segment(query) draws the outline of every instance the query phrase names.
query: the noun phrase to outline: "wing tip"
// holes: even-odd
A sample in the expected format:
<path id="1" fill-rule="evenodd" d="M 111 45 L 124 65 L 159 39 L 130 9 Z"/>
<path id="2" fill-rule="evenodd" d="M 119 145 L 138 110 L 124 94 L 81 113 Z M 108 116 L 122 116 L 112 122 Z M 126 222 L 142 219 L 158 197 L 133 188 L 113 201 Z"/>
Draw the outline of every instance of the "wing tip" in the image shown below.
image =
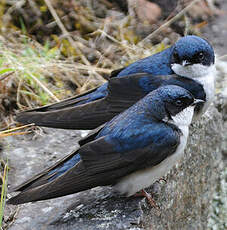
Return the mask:
<path id="1" fill-rule="evenodd" d="M 30 196 L 28 196 L 28 194 L 21 192 L 20 193 L 16 195 L 11 197 L 6 201 L 7 205 L 17 205 L 30 202 L 32 201 L 32 197 Z"/>
<path id="2" fill-rule="evenodd" d="M 6 201 L 7 205 L 18 205 L 21 204 L 21 202 L 17 199 L 17 196 L 13 197 Z M 22 203 L 24 203 L 22 202 Z"/>

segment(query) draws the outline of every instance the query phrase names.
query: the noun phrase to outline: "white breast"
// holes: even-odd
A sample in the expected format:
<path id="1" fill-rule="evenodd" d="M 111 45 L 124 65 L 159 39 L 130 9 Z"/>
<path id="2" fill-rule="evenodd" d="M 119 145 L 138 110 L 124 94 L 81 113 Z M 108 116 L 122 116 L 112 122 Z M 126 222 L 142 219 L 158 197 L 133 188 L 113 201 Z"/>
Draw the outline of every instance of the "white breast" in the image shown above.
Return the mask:
<path id="1" fill-rule="evenodd" d="M 214 97 L 215 90 L 215 86 L 216 70 L 215 65 L 207 66 L 205 66 L 201 64 L 195 64 L 187 66 L 185 66 L 178 64 L 173 64 L 171 67 L 174 72 L 179 75 L 184 76 L 191 78 L 192 78 L 202 84 L 203 87 L 206 94 L 206 102 L 204 105 L 202 113 L 204 113 L 205 112 L 212 101 Z"/>
<path id="2" fill-rule="evenodd" d="M 196 80 L 203 85 L 204 90 L 206 94 L 206 103 L 204 104 L 203 111 L 202 110 L 203 114 L 207 109 L 213 100 L 214 99 L 215 91 L 215 87 L 216 69 L 214 65 L 213 65 L 208 74 L 201 77 L 198 77 Z"/>
<path id="3" fill-rule="evenodd" d="M 157 165 L 146 169 L 137 171 L 129 175 L 124 177 L 115 185 L 115 189 L 121 193 L 130 196 L 134 194 L 144 188 L 148 187 L 156 181 L 162 177 L 180 160 L 183 155 L 185 146 L 186 146 L 188 135 L 188 128 L 191 123 L 194 111 L 194 106 L 189 106 L 179 113 L 172 117 L 171 123 L 175 124 L 180 130 L 181 130 L 182 134 L 180 138 L 180 143 L 177 148 L 175 153 L 171 155 Z"/>
<path id="4" fill-rule="evenodd" d="M 153 167 L 143 170 L 137 171 L 129 175 L 122 178 L 114 187 L 120 193 L 125 195 L 130 196 L 134 194 L 144 188 L 148 187 L 156 181 L 165 175 L 176 163 L 183 155 L 184 149 L 186 145 L 188 134 L 188 126 L 184 126 L 180 127 L 183 135 L 180 138 L 180 143 L 175 153 L 164 160 L 159 164 Z"/>

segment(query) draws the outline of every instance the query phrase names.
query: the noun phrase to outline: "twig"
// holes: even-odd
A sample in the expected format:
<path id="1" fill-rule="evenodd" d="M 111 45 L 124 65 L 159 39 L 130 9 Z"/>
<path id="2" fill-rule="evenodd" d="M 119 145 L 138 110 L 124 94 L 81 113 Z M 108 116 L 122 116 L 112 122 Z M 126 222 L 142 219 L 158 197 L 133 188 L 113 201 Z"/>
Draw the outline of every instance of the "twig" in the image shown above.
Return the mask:
<path id="1" fill-rule="evenodd" d="M 92 34 L 94 34 L 98 32 L 102 34 L 103 35 L 104 35 L 112 41 L 126 48 L 133 50 L 135 50 L 135 48 L 133 48 L 124 44 L 113 37 L 109 35 L 104 31 L 100 29 L 99 29 Z"/>
<path id="2" fill-rule="evenodd" d="M 69 33 L 66 29 L 65 26 L 64 26 L 56 12 L 51 3 L 49 0 L 44 0 L 50 12 L 55 20 L 57 24 L 61 30 L 63 34 L 68 40 L 77 51 L 78 52 L 80 57 L 81 57 L 81 60 L 85 63 L 83 64 L 90 65 L 91 65 L 89 61 L 87 59 L 82 53 L 80 49 L 74 41 Z"/>
<path id="3" fill-rule="evenodd" d="M 0 138 L 6 137 L 9 136 L 22 135 L 28 134 L 32 132 L 30 131 L 25 131 L 23 132 L 11 133 L 1 134 L 0 132 Z"/>
<path id="4" fill-rule="evenodd" d="M 19 78 L 19 81 L 17 89 L 16 100 L 18 107 L 21 108 L 19 101 L 20 101 L 20 91 L 22 83 L 22 78 Z"/>
<path id="5" fill-rule="evenodd" d="M 31 124 L 25 125 L 10 129 L 5 130 L 0 132 L 0 134 L 3 134 L 15 131 L 19 130 L 29 127 L 36 125 L 33 123 Z"/>
<path id="6" fill-rule="evenodd" d="M 160 26 L 159 28 L 150 34 L 145 38 L 138 43 L 138 46 L 142 45 L 145 41 L 152 38 L 164 28 L 168 26 L 174 22 L 179 18 L 186 12 L 196 3 L 202 0 L 195 0 L 192 2 L 186 7 L 175 16 L 171 19 L 165 23 Z"/>
<path id="7" fill-rule="evenodd" d="M 79 64 L 75 65 L 75 68 L 78 69 L 93 71 L 100 72 L 108 74 L 109 74 L 113 71 L 110 69 L 100 68 L 98 67 L 88 66 L 81 64 L 77 63 Z"/>

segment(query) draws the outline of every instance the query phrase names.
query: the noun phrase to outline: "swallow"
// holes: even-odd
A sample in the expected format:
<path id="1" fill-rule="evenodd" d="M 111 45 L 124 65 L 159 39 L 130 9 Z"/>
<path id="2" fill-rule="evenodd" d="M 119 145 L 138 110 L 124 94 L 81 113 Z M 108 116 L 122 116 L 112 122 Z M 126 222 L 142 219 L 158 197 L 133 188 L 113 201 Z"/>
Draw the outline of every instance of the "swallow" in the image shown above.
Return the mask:
<path id="1" fill-rule="evenodd" d="M 203 101 L 198 99 L 194 99 L 193 95 L 187 90 L 181 87 L 173 85 L 166 85 L 158 88 L 150 93 L 126 110 L 116 116 L 108 122 L 90 133 L 86 138 L 81 140 L 79 148 L 49 168 L 14 189 L 14 191 L 21 192 L 8 200 L 8 204 L 18 204 L 35 201 L 50 199 L 67 195 L 90 189 L 97 186 L 101 186 L 112 185 L 113 189 L 126 196 L 130 196 L 143 189 L 148 187 L 168 172 L 183 155 L 187 140 L 189 126 L 192 120 L 195 106 Z"/>
<path id="2" fill-rule="evenodd" d="M 35 125 L 55 128 L 87 130 L 93 129 L 108 121 L 129 107 L 150 92 L 163 85 L 170 84 L 175 84 L 190 90 L 193 94 L 195 98 L 207 101 L 203 106 L 196 109 L 199 115 L 206 111 L 214 96 L 215 69 L 214 62 L 215 59 L 213 47 L 205 40 L 197 36 L 192 35 L 184 37 L 179 40 L 172 46 L 159 53 L 138 61 L 132 64 L 127 67 L 114 72 L 107 83 L 97 88 L 91 90 L 83 94 L 46 106 L 22 112 L 17 115 L 16 120 L 24 124 L 34 123 Z M 194 86 L 192 81 L 195 81 Z"/>

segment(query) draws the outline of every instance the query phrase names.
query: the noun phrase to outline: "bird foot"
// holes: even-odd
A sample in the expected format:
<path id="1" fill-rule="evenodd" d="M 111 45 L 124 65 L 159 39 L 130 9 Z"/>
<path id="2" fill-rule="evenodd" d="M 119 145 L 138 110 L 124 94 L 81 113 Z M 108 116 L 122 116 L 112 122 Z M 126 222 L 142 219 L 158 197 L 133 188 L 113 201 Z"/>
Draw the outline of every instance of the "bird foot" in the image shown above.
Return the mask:
<path id="1" fill-rule="evenodd" d="M 144 189 L 142 190 L 141 191 L 136 193 L 135 195 L 134 193 L 134 196 L 139 197 L 145 197 L 148 201 L 151 206 L 159 210 L 160 209 L 156 203 L 153 199 L 151 194 L 147 193 Z"/>
<path id="2" fill-rule="evenodd" d="M 161 177 L 158 181 L 158 182 L 163 181 L 166 183 L 167 183 L 167 180 L 165 178 Z"/>

